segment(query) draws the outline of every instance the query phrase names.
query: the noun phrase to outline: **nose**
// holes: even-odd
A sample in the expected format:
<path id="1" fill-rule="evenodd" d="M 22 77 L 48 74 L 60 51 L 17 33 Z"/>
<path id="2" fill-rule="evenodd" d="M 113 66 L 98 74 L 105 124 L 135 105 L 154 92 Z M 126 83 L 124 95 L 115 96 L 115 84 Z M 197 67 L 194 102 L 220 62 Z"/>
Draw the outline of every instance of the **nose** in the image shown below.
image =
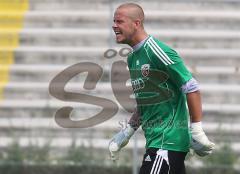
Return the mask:
<path id="1" fill-rule="evenodd" d="M 112 28 L 114 29 L 117 28 L 116 22 L 113 22 Z"/>

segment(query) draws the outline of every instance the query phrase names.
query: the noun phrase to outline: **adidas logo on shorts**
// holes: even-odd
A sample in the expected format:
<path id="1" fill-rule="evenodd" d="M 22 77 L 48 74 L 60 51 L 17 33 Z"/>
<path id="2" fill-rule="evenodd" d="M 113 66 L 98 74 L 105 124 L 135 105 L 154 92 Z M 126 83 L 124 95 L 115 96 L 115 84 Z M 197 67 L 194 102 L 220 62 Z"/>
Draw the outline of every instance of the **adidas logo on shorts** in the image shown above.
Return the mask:
<path id="1" fill-rule="evenodd" d="M 151 161 L 151 159 L 149 155 L 147 156 L 146 157 L 144 161 Z"/>

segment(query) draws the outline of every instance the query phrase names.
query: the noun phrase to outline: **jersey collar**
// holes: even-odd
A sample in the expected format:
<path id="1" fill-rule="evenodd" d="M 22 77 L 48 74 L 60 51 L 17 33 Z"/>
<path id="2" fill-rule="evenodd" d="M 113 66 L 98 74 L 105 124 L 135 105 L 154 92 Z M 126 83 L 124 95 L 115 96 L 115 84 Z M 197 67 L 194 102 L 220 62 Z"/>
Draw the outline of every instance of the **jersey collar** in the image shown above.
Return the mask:
<path id="1" fill-rule="evenodd" d="M 132 48 L 134 52 L 138 50 L 143 46 L 146 41 L 147 40 L 148 40 L 150 36 L 149 36 L 137 44 L 132 47 Z"/>

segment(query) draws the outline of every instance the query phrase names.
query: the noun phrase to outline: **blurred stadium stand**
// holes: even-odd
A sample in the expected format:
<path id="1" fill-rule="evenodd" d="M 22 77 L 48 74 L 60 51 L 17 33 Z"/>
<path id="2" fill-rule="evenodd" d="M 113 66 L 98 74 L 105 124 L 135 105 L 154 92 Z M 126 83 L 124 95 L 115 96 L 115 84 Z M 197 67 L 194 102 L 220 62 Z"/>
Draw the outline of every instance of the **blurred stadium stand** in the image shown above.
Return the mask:
<path id="1" fill-rule="evenodd" d="M 24 147 L 33 144 L 40 145 L 50 142 L 52 148 L 67 149 L 75 139 L 77 144 L 106 150 L 109 140 L 114 133 L 118 131 L 118 121 L 128 118 L 132 115 L 121 108 L 118 114 L 111 119 L 95 127 L 83 129 L 65 129 L 58 126 L 54 119 L 55 112 L 62 106 L 68 106 L 65 102 L 57 100 L 49 95 L 48 88 L 51 79 L 68 66 L 81 62 L 95 62 L 104 68 L 105 76 L 97 86 L 96 90 L 90 91 L 85 90 L 86 93 L 110 99 L 116 101 L 112 92 L 111 85 L 109 80 L 111 64 L 115 60 L 127 60 L 118 56 L 110 60 L 103 56 L 104 52 L 110 48 L 120 49 L 127 46 L 114 44 L 114 36 L 111 29 L 113 9 L 124 1 L 104 0 L 29 0 L 29 9 L 24 15 L 23 26 L 21 30 L 13 28 L 8 30 L 0 30 L 0 36 L 7 36 L 19 34 L 19 44 L 13 51 L 14 59 L 13 64 L 9 65 L 9 76 L 7 84 L 3 85 L 3 97 L 0 102 L 0 147 L 5 148 L 14 141 L 18 141 Z M 204 121 L 203 125 L 209 137 L 218 145 L 228 142 L 236 153 L 240 155 L 240 140 L 239 136 L 240 130 L 240 51 L 240 1 L 235 0 L 179 0 L 159 1 L 155 0 L 143 1 L 133 1 L 142 5 L 146 13 L 146 31 L 175 48 L 179 53 L 200 84 L 203 97 Z M 73 115 L 81 119 L 85 116 L 90 116 L 99 111 L 95 107 L 84 104 L 73 103 L 76 109 Z M 73 79 L 67 89 L 78 92 L 82 91 L 84 76 Z M 137 135 L 138 146 L 143 150 L 144 146 L 144 140 L 140 129 Z M 10 52 L 13 47 L 0 46 L 0 53 Z M 131 141 L 127 148 L 132 148 L 135 142 Z M 4 12 L 10 16 L 19 12 Z M 142 157 L 142 152 L 139 156 L 139 165 Z"/>

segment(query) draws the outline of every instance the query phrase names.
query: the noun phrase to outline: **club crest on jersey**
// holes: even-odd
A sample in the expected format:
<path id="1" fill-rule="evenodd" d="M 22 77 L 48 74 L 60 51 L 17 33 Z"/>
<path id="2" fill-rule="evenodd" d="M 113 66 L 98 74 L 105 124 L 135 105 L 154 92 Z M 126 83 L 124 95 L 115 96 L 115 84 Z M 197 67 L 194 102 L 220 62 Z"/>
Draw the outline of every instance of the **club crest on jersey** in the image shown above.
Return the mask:
<path id="1" fill-rule="evenodd" d="M 150 65 L 151 64 L 143 64 L 141 67 L 141 72 L 143 77 L 147 77 L 149 75 Z"/>

